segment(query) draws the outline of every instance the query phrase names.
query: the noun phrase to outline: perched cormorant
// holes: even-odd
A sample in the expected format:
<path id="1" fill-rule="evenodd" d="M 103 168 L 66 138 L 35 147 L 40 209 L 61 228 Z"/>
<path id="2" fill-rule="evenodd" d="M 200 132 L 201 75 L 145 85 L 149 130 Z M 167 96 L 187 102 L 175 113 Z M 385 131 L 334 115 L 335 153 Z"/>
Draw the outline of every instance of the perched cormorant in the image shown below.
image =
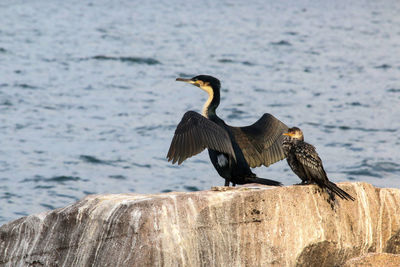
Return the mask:
<path id="1" fill-rule="evenodd" d="M 199 153 L 207 148 L 209 153 L 210 159 L 215 168 L 221 177 L 225 178 L 225 186 L 229 186 L 230 181 L 235 186 L 236 184 L 257 183 L 278 186 L 282 183 L 272 180 L 259 178 L 251 171 L 250 167 L 257 167 L 263 165 L 267 166 L 285 158 L 282 146 L 283 133 L 289 128 L 287 126 L 270 114 L 266 113 L 256 122 L 250 126 L 242 127 L 233 127 L 228 125 L 216 115 L 216 110 L 220 102 L 220 81 L 212 76 L 204 75 L 200 75 L 190 79 L 178 78 L 175 80 L 189 83 L 201 88 L 208 93 L 209 97 L 203 108 L 202 115 L 194 111 L 190 111 L 186 112 L 177 127 L 167 155 L 168 161 L 177 162 L 180 164 L 186 159 Z"/>
<path id="2" fill-rule="evenodd" d="M 301 184 L 315 184 L 324 189 L 328 189 L 331 199 L 334 199 L 334 194 L 338 195 L 340 198 L 348 200 L 355 200 L 353 197 L 343 190 L 338 187 L 335 183 L 329 181 L 326 173 L 323 167 L 322 162 L 316 151 L 314 146 L 303 141 L 305 140 L 301 129 L 294 127 L 289 129 L 287 133 L 282 134 L 286 136 L 283 141 L 283 149 L 286 156 L 288 164 L 296 175 L 302 180 Z"/>

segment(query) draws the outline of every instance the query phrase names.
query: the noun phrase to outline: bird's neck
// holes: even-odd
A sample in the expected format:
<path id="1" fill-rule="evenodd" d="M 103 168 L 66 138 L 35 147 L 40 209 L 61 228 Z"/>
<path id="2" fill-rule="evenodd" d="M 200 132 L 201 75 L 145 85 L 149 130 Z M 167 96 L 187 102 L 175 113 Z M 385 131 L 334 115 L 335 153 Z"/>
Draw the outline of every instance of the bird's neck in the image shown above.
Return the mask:
<path id="1" fill-rule="evenodd" d="M 303 140 L 305 139 L 302 139 L 292 138 L 292 143 L 295 145 L 297 145 L 305 141 Z"/>
<path id="2" fill-rule="evenodd" d="M 208 118 L 211 116 L 215 116 L 216 114 L 216 110 L 220 102 L 220 97 L 219 88 L 218 90 L 214 90 L 211 88 L 208 90 L 206 90 L 209 96 L 208 100 L 206 102 L 203 107 L 202 114 L 204 117 Z"/>
<path id="3" fill-rule="evenodd" d="M 304 141 L 297 139 L 288 137 L 284 137 L 283 140 L 282 144 L 284 149 L 284 150 L 288 151 L 293 148 L 293 147 L 298 145 L 300 143 Z"/>

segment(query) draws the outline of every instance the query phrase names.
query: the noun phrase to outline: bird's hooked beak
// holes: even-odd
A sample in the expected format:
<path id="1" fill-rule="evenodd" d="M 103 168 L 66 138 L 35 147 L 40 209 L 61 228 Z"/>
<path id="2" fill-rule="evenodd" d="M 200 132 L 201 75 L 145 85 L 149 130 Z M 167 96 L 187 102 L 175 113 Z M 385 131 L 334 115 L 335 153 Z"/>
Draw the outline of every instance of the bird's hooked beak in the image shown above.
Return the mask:
<path id="1" fill-rule="evenodd" d="M 296 130 L 294 131 L 289 129 L 289 132 L 285 133 L 283 133 L 283 135 L 291 137 L 293 139 L 304 140 L 303 134 L 301 130 Z"/>
<path id="2" fill-rule="evenodd" d="M 176 78 L 176 81 L 179 81 L 188 83 L 198 86 L 200 86 L 197 82 L 190 79 L 184 78 Z"/>
<path id="3" fill-rule="evenodd" d="M 281 134 L 283 135 L 290 136 L 290 137 L 295 138 L 296 138 L 297 134 L 296 132 L 288 132 L 286 133 Z"/>

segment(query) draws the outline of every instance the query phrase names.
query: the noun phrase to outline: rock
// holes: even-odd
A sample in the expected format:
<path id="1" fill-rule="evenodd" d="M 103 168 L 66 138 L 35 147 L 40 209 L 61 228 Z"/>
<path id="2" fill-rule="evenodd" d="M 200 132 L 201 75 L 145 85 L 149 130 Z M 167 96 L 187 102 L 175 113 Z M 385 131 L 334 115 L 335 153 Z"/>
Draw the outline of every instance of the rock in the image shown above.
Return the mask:
<path id="1" fill-rule="evenodd" d="M 303 186 L 269 187 L 256 186 L 231 188 L 216 187 L 209 191 L 185 193 L 179 192 L 150 195 L 129 194 L 91 195 L 72 205 L 56 210 L 22 218 L 0 227 L 0 266 L 11 266 L 335 266 L 342 265 L 349 259 L 373 252 L 399 252 L 400 210 L 400 189 L 377 188 L 365 183 L 340 183 L 340 187 L 356 198 L 355 202 L 338 200 L 333 210 L 327 200 L 326 193 L 321 193 L 316 185 Z"/>
<path id="2" fill-rule="evenodd" d="M 396 254 L 400 254 L 400 231 L 397 231 L 387 242 L 387 244 L 385 250 L 386 252 Z"/>
<path id="3" fill-rule="evenodd" d="M 368 253 L 368 254 L 355 258 L 352 259 L 346 262 L 346 264 L 342 266 L 345 267 L 371 267 L 375 266 L 378 267 L 399 267 L 400 265 L 400 255 L 385 253 Z"/>

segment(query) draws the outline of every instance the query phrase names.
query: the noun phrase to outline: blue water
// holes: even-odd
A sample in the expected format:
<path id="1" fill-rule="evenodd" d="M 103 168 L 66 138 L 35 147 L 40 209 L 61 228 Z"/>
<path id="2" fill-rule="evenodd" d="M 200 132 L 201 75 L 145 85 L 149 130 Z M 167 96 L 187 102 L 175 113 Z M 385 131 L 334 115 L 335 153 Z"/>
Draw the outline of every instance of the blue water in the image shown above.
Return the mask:
<path id="1" fill-rule="evenodd" d="M 68 205 L 89 194 L 114 193 L 148 193 L 204 190 L 224 182 L 212 167 L 206 152 L 189 159 L 180 166 L 171 165 L 165 158 L 176 125 L 186 110 L 200 111 L 207 95 L 192 85 L 174 82 L 177 76 L 189 77 L 199 74 L 212 74 L 222 81 L 222 100 L 218 113 L 228 124 L 239 126 L 251 124 L 267 111 L 291 126 L 297 125 L 303 129 L 307 141 L 316 146 L 332 181 L 365 181 L 381 187 L 400 187 L 400 5 L 398 1 L 306 1 L 139 1 L 122 0 L 118 1 L 16 1 L 0 2 L 0 224 L 22 216 Z M 279 180 L 287 185 L 299 182 L 284 160 L 268 168 L 263 167 L 253 170 L 261 177 Z"/>

